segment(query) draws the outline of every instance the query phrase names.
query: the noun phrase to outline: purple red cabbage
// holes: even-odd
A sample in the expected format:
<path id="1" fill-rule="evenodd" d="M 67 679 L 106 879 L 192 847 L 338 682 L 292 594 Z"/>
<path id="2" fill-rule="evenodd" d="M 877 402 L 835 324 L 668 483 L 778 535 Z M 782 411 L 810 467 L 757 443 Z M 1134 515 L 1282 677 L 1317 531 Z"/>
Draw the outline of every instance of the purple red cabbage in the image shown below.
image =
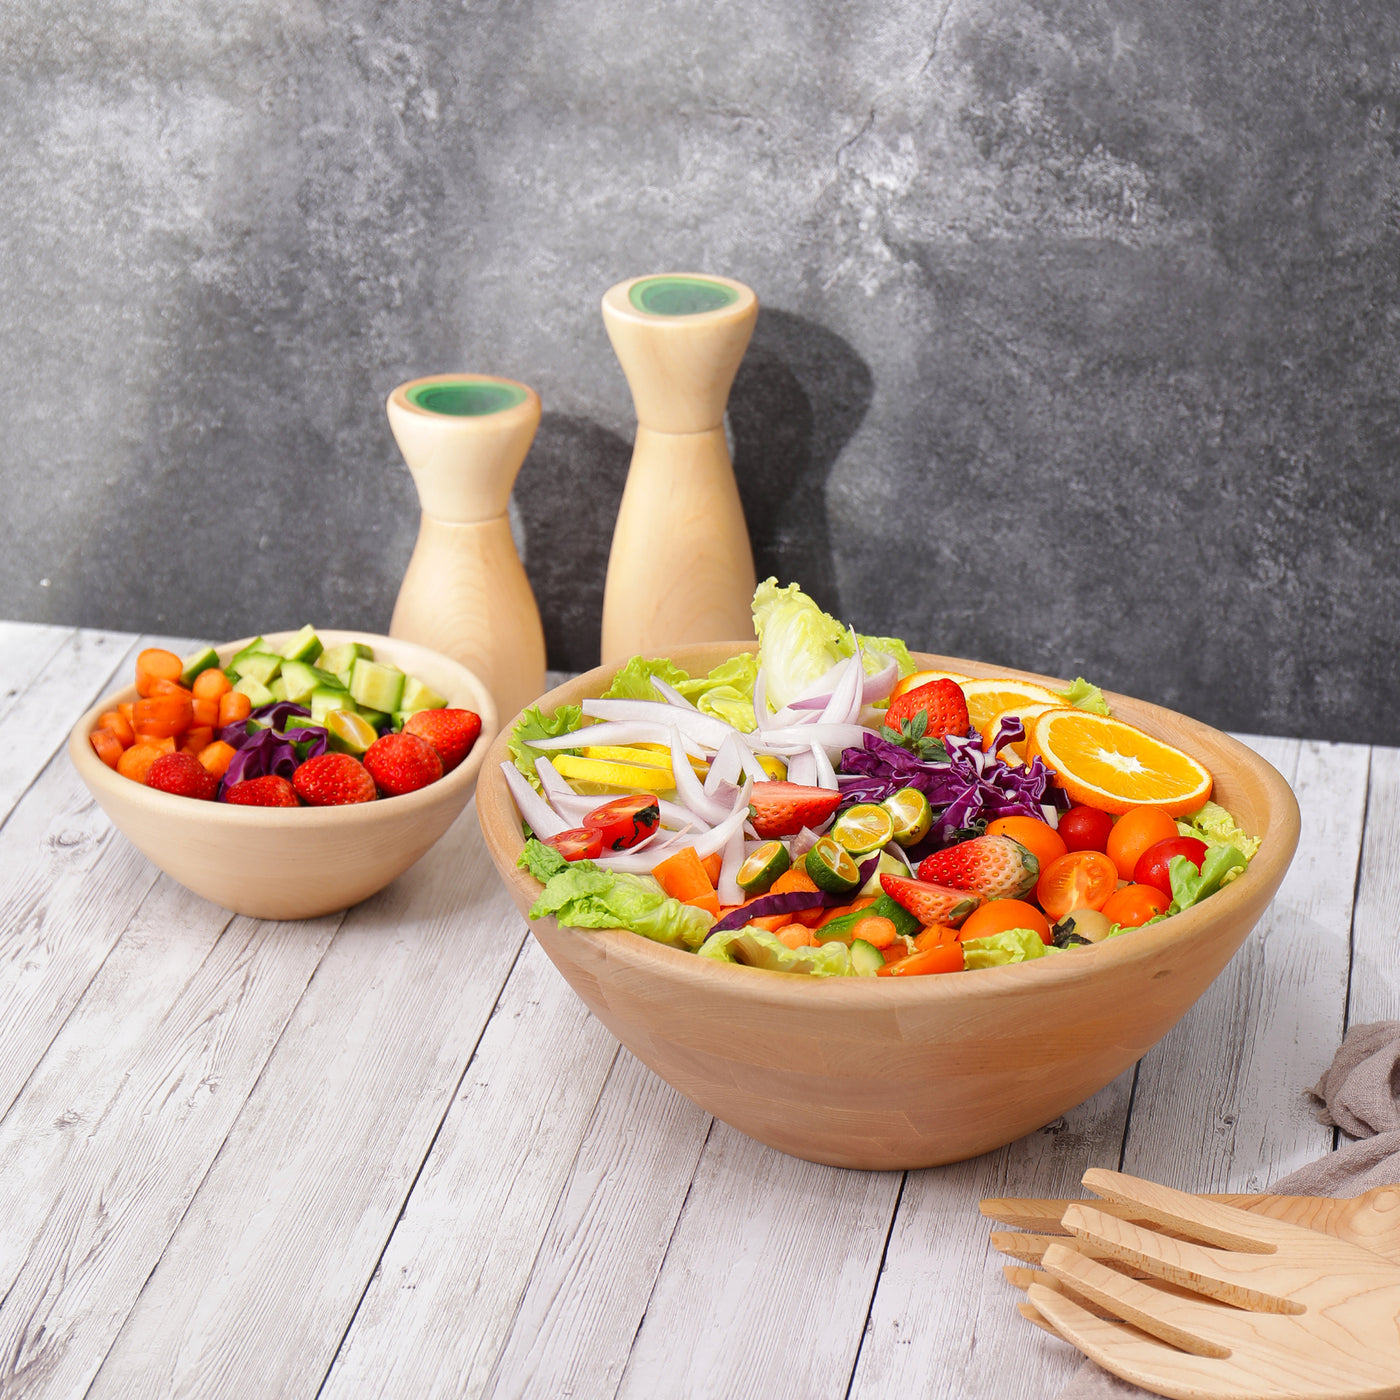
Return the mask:
<path id="1" fill-rule="evenodd" d="M 944 736 L 947 761 L 925 761 L 901 746 L 868 732 L 863 747 L 844 750 L 838 775 L 844 805 L 881 802 L 902 787 L 914 787 L 925 793 L 935 813 L 934 826 L 920 848 L 939 849 L 956 842 L 969 827 L 1005 816 L 1025 815 L 1044 820 L 1043 805 L 1058 800 L 1049 771 L 1038 756 L 1027 766 L 1012 767 L 983 750 L 980 736 L 973 730 L 966 737 Z M 1024 731 L 1019 720 L 1006 720 L 997 734 L 998 746 L 1021 739 Z"/>
<path id="2" fill-rule="evenodd" d="M 820 891 L 790 891 L 783 893 L 763 895 L 735 909 L 710 927 L 710 934 L 744 927 L 755 918 L 800 912 L 823 906 L 827 899 Z"/>
<path id="3" fill-rule="evenodd" d="M 249 718 L 270 721 L 266 728 L 240 721 L 226 726 L 220 731 L 220 738 L 235 749 L 235 754 L 223 776 L 217 796 L 222 801 L 228 788 L 238 782 L 268 775 L 279 775 L 290 781 L 299 764 L 327 751 L 327 732 L 316 726 L 293 728 L 278 732 L 277 723 L 287 724 L 294 718 L 309 718 L 310 711 L 302 706 L 288 702 L 276 702 L 256 708 Z"/>

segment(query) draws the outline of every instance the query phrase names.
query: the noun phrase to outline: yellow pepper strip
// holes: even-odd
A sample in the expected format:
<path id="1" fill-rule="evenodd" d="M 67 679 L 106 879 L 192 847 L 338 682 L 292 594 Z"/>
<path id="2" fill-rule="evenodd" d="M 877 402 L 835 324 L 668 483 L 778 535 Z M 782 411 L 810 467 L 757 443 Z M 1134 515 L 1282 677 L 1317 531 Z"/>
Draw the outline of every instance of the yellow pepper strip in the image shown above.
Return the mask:
<path id="1" fill-rule="evenodd" d="M 584 757 L 661 768 L 672 771 L 669 746 L 638 744 L 633 746 L 618 746 L 594 745 L 583 747 L 581 751 Z M 701 760 L 688 756 L 692 768 L 702 779 L 708 771 L 708 764 Z"/>
<path id="2" fill-rule="evenodd" d="M 559 753 L 550 760 L 558 772 L 566 778 L 634 791 L 667 792 L 673 790 L 675 785 L 671 768 L 611 761 Z"/>

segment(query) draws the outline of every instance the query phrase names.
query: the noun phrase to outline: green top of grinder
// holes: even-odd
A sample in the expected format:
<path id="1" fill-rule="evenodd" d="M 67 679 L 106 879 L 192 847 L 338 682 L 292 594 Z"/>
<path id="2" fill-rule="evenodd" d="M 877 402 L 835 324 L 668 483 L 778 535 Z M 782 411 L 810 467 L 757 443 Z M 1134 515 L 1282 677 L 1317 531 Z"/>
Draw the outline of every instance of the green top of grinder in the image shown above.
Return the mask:
<path id="1" fill-rule="evenodd" d="M 406 392 L 408 402 L 423 410 L 447 416 L 470 417 L 491 415 L 517 406 L 526 399 L 526 391 L 520 386 L 497 381 L 464 379 L 459 381 L 438 381 L 415 385 Z"/>
<path id="2" fill-rule="evenodd" d="M 675 276 L 656 276 L 640 280 L 630 288 L 629 299 L 635 308 L 652 315 L 674 317 L 712 312 L 733 304 L 739 299 L 739 291 L 722 283 L 700 278 Z"/>

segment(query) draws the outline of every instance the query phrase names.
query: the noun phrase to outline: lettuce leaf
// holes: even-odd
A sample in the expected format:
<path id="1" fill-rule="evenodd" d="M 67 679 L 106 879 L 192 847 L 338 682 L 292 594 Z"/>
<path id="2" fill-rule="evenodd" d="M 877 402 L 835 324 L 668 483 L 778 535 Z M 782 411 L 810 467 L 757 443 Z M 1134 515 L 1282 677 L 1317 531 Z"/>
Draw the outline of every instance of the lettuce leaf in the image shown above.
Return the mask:
<path id="1" fill-rule="evenodd" d="M 862 649 L 862 664 L 867 675 L 875 675 L 893 659 L 898 665 L 898 673 L 901 678 L 914 673 L 915 664 L 903 640 L 895 638 L 857 635 L 857 639 Z"/>
<path id="2" fill-rule="evenodd" d="M 1175 914 L 1200 902 L 1214 893 L 1225 883 L 1231 872 L 1243 871 L 1247 864 L 1245 857 L 1233 845 L 1208 846 L 1206 855 L 1199 870 L 1186 856 L 1174 856 L 1170 862 L 1169 869 L 1173 899 L 1167 911 L 1168 915 Z"/>
<path id="3" fill-rule="evenodd" d="M 607 699 L 614 698 L 657 701 L 663 698 L 650 681 L 654 675 L 675 688 L 688 681 L 688 674 L 665 658 L 649 660 L 639 655 L 633 657 L 615 673 L 611 684 L 601 697 Z"/>
<path id="4" fill-rule="evenodd" d="M 816 947 L 788 948 L 772 933 L 753 926 L 712 934 L 698 951 L 698 956 L 770 970 L 825 977 L 854 975 L 848 949 L 844 943 L 835 940 Z"/>
<path id="5" fill-rule="evenodd" d="M 1259 839 L 1246 835 L 1238 826 L 1227 810 L 1213 801 L 1207 801 L 1201 809 L 1176 822 L 1179 834 L 1203 840 L 1209 849 L 1215 846 L 1233 846 L 1248 861 L 1253 859 L 1260 845 Z"/>
<path id="6" fill-rule="evenodd" d="M 965 968 L 969 970 L 1031 960 L 1059 951 L 1045 944 L 1037 932 L 1025 929 L 1011 929 L 979 939 L 965 940 L 963 944 Z"/>
<path id="7" fill-rule="evenodd" d="M 527 868 L 533 877 L 542 884 L 546 883 L 551 877 L 568 868 L 569 862 L 553 847 L 547 845 L 532 836 L 526 843 L 516 863 L 518 867 Z"/>
<path id="8" fill-rule="evenodd" d="M 751 653 L 742 653 L 716 666 L 707 676 L 676 683 L 676 689 L 702 711 L 724 721 L 743 732 L 751 732 L 757 727 L 753 709 L 753 691 L 759 665 L 758 655 Z"/>
<path id="9" fill-rule="evenodd" d="M 1111 714 L 1100 688 L 1092 684 L 1082 677 L 1077 677 L 1067 690 L 1057 693 L 1070 705 L 1106 717 Z"/>
<path id="10" fill-rule="evenodd" d="M 538 791 L 540 784 L 535 768 L 535 761 L 544 752 L 530 748 L 531 740 L 556 737 L 572 732 L 580 727 L 582 722 L 582 711 L 578 705 L 563 705 L 547 718 L 537 705 L 524 710 L 508 741 L 508 750 L 515 765 Z M 574 754 L 578 750 L 563 750 Z"/>

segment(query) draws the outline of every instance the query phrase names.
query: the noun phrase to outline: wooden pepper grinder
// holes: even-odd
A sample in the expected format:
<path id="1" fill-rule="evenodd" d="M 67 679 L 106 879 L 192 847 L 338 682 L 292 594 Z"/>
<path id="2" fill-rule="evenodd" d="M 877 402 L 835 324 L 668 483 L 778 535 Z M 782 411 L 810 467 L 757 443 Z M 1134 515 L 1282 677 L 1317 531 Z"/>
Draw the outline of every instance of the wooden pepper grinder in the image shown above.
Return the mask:
<path id="1" fill-rule="evenodd" d="M 438 375 L 413 380 L 394 389 L 386 403 L 392 432 L 414 479 L 422 508 L 420 532 L 391 617 L 390 635 L 418 642 L 455 658 L 478 674 L 491 692 L 504 723 L 544 689 L 545 647 L 538 607 L 512 538 L 507 512 L 512 487 L 534 437 L 541 415 L 540 397 L 529 387 L 508 379 L 474 375 Z"/>
<path id="2" fill-rule="evenodd" d="M 723 427 L 727 397 L 757 318 L 758 300 L 748 287 L 729 279 L 679 274 L 630 279 L 610 288 L 601 302 L 605 326 L 632 393 L 639 426 L 612 544 L 604 594 L 601 649 L 603 663 L 620 662 L 637 653 L 656 654 L 682 643 L 750 638 L 755 574 L 751 547 Z"/>

